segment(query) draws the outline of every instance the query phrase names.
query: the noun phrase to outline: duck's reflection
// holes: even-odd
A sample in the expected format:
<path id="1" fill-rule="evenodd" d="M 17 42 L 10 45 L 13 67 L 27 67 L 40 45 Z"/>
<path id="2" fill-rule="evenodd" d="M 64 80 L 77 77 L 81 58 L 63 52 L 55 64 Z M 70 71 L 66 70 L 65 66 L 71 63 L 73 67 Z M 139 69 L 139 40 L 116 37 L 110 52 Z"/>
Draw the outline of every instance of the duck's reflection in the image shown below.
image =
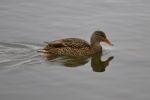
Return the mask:
<path id="1" fill-rule="evenodd" d="M 61 57 L 56 56 L 52 56 L 45 54 L 44 57 L 46 57 L 47 60 L 54 62 L 62 62 L 60 63 L 67 67 L 77 67 L 85 64 L 89 62 L 91 58 L 91 66 L 93 71 L 96 72 L 104 72 L 106 68 L 109 64 L 110 62 L 114 57 L 112 56 L 107 59 L 108 60 L 103 61 L 101 60 L 102 54 L 103 53 L 99 52 L 89 57 L 69 57 L 65 56 Z"/>
<path id="2" fill-rule="evenodd" d="M 104 72 L 106 68 L 109 64 L 110 62 L 114 57 L 112 56 L 107 59 L 108 60 L 102 61 L 101 58 L 102 54 L 101 53 L 97 53 L 93 55 L 91 59 L 91 66 L 94 72 Z"/>

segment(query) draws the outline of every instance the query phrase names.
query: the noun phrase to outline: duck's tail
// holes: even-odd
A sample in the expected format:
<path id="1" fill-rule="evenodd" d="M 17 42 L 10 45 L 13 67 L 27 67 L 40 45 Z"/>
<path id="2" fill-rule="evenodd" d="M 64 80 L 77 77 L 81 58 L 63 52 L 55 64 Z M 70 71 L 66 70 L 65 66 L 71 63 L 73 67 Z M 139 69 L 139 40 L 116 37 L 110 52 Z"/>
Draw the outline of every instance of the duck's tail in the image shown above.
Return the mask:
<path id="1" fill-rule="evenodd" d="M 48 51 L 43 49 L 39 49 L 38 51 L 37 49 L 37 52 L 44 53 L 48 53 Z"/>
<path id="2" fill-rule="evenodd" d="M 48 53 L 48 49 L 47 51 L 44 47 L 44 49 L 38 49 L 37 52 L 44 53 Z M 44 43 L 48 45 L 50 43 L 48 41 L 44 41 Z"/>

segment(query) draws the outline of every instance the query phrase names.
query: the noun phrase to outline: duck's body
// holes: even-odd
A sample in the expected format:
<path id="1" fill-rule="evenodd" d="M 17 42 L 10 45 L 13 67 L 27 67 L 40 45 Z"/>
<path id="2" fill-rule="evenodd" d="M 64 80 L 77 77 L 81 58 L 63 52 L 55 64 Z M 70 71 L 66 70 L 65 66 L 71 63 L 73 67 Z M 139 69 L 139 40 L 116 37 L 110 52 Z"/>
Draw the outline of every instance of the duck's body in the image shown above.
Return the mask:
<path id="1" fill-rule="evenodd" d="M 47 46 L 44 48 L 45 52 L 45 53 L 57 55 L 61 55 L 72 56 L 87 56 L 95 53 L 96 51 L 94 51 L 92 47 L 91 47 L 89 43 L 84 40 L 77 38 L 64 38 L 66 39 L 54 40 L 56 41 L 47 42 Z M 97 52 L 100 51 L 100 47 L 99 50 L 97 50 Z"/>
<path id="2" fill-rule="evenodd" d="M 47 43 L 46 47 L 42 50 L 42 52 L 47 54 L 49 55 L 66 56 L 88 56 L 98 52 L 102 51 L 102 48 L 100 44 L 99 43 L 105 40 L 102 40 L 102 38 L 107 40 L 107 41 L 104 42 L 108 42 L 106 43 L 111 44 L 110 41 L 108 41 L 104 33 L 101 31 L 97 31 L 95 32 L 94 32 L 91 38 L 91 44 L 90 44 L 84 40 L 77 38 L 67 38 L 53 41 L 47 42 L 45 43 Z"/>

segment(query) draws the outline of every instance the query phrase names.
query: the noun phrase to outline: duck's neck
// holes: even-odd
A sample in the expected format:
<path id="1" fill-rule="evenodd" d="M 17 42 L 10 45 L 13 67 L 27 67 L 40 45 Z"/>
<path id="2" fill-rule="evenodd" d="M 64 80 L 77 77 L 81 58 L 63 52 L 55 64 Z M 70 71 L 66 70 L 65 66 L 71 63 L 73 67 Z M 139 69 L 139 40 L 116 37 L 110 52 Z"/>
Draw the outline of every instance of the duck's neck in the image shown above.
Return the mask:
<path id="1" fill-rule="evenodd" d="M 99 42 L 97 45 L 97 43 L 93 44 L 91 42 L 91 47 L 94 53 L 102 51 L 102 48 Z"/>
<path id="2" fill-rule="evenodd" d="M 100 44 L 100 40 L 98 39 L 94 36 L 92 36 L 91 39 L 90 43 L 92 44 L 90 44 L 94 53 L 97 52 L 103 51 L 102 50 L 102 48 Z"/>

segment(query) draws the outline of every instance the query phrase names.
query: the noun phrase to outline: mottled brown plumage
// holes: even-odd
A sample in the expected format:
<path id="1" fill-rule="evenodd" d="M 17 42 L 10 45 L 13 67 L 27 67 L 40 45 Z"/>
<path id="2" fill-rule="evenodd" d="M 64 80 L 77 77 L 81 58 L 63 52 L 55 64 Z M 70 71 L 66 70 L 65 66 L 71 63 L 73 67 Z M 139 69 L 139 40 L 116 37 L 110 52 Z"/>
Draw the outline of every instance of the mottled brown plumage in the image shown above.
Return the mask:
<path id="1" fill-rule="evenodd" d="M 88 56 L 98 52 L 102 51 L 102 46 L 101 48 L 100 42 L 105 42 L 109 44 L 109 45 L 113 45 L 111 43 L 106 37 L 105 33 L 101 31 L 96 31 L 92 34 L 91 38 L 91 42 L 90 44 L 84 40 L 77 38 L 67 38 L 53 41 L 47 42 L 46 42 L 47 44 L 44 49 L 39 52 L 42 52 L 48 55 L 65 56 Z"/>

